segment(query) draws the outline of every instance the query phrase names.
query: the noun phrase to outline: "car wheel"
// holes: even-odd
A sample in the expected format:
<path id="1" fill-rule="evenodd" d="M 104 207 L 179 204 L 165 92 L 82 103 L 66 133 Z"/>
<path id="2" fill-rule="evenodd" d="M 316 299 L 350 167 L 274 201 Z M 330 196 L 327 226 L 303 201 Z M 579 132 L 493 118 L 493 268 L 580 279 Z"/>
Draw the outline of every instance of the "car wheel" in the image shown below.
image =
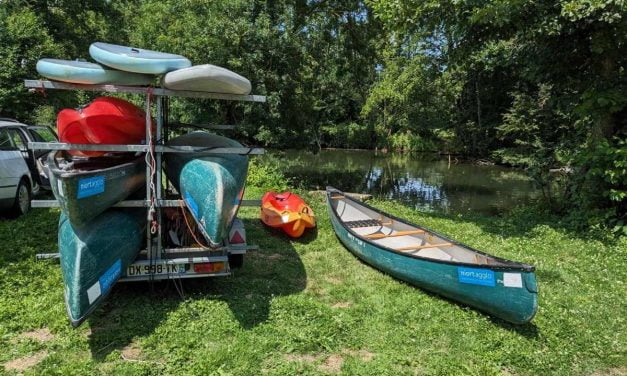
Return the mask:
<path id="1" fill-rule="evenodd" d="M 30 186 L 27 180 L 22 179 L 18 185 L 15 199 L 12 211 L 15 217 L 26 214 L 30 210 L 31 206 L 31 198 L 32 194 L 31 191 Z"/>

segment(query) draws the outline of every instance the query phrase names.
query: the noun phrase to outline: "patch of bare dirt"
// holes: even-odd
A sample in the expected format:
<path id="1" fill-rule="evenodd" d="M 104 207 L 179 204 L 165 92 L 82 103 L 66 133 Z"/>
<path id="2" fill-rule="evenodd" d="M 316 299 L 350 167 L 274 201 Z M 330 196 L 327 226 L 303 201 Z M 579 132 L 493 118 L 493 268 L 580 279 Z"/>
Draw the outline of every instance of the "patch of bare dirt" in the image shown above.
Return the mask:
<path id="1" fill-rule="evenodd" d="M 56 337 L 46 328 L 41 328 L 43 329 L 38 329 L 22 333 L 16 338 L 21 339 L 32 339 L 43 343 L 54 339 Z"/>
<path id="2" fill-rule="evenodd" d="M 627 375 L 627 367 L 616 367 L 618 368 L 613 368 L 607 369 L 593 373 L 591 376 L 623 376 Z"/>
<path id="3" fill-rule="evenodd" d="M 268 254 L 270 253 L 257 252 L 252 253 L 257 257 L 264 259 L 271 260 L 278 260 L 284 258 L 284 256 L 278 253 L 274 253 Z"/>
<path id="4" fill-rule="evenodd" d="M 141 349 L 134 343 L 132 343 L 121 349 L 121 356 L 124 360 L 131 361 L 138 361 L 142 359 Z"/>
<path id="5" fill-rule="evenodd" d="M 363 349 L 359 350 L 345 349 L 341 351 L 344 354 L 359 358 L 366 363 L 374 358 L 375 354 L 369 351 Z"/>
<path id="6" fill-rule="evenodd" d="M 348 308 L 353 305 L 352 304 L 351 302 L 338 302 L 334 304 L 333 303 L 332 308 L 342 308 L 340 309 Z"/>
<path id="7" fill-rule="evenodd" d="M 44 350 L 31 355 L 9 361 L 3 364 L 6 371 L 14 371 L 21 372 L 26 370 L 38 364 L 42 361 L 48 356 L 48 352 Z"/>
<path id="8" fill-rule="evenodd" d="M 286 356 L 285 354 L 285 359 L 289 361 L 301 362 L 312 363 L 316 361 L 320 356 L 319 355 L 303 354 L 287 354 Z"/>
<path id="9" fill-rule="evenodd" d="M 342 279 L 341 279 L 337 277 L 329 277 L 326 279 L 328 283 L 335 285 L 338 285 L 342 283 Z"/>
<path id="10" fill-rule="evenodd" d="M 344 358 L 340 355 L 335 354 L 330 356 L 318 367 L 321 371 L 329 373 L 338 373 L 340 372 L 344 362 Z"/>

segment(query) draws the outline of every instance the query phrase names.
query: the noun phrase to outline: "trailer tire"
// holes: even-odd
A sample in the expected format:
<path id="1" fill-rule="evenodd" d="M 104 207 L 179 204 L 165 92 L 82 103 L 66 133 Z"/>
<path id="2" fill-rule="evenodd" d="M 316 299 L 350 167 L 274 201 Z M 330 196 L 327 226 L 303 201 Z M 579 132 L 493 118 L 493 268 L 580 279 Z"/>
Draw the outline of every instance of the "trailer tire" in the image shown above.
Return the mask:
<path id="1" fill-rule="evenodd" d="M 244 254 L 229 254 L 228 257 L 229 264 L 231 268 L 240 268 L 243 266 Z"/>

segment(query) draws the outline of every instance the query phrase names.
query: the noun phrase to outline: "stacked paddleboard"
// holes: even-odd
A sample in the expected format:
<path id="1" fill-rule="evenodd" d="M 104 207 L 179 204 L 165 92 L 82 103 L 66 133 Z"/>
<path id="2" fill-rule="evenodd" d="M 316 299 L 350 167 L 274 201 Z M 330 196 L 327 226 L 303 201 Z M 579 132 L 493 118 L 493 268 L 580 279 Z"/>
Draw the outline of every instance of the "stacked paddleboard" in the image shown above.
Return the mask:
<path id="1" fill-rule="evenodd" d="M 105 43 L 97 42 L 91 45 L 89 49 L 90 56 L 98 63 L 82 61 L 77 61 L 54 59 L 42 59 L 38 61 L 36 68 L 39 74 L 52 80 L 80 84 L 110 84 L 136 86 L 146 86 L 154 83 L 157 78 L 161 76 L 163 86 L 168 89 L 182 91 L 195 91 L 242 95 L 250 94 L 251 84 L 249 80 L 242 76 L 225 68 L 209 64 L 192 66 L 190 60 L 180 55 Z"/>
<path id="2" fill-rule="evenodd" d="M 62 209 L 59 227 L 59 248 L 65 287 L 65 302 L 71 323 L 76 327 L 95 309 L 134 260 L 142 247 L 146 225 L 146 211 L 142 209 L 115 209 L 114 205 L 137 192 L 142 198 L 146 175 L 145 155 L 72 150 L 49 153 L 50 176 L 53 192 Z M 243 95 L 251 92 L 250 80 L 227 69 L 209 64 L 192 66 L 190 60 L 180 55 L 97 42 L 90 45 L 89 52 L 95 62 L 43 59 L 36 64 L 39 74 L 52 80 L 78 84 L 103 84 L 144 86 L 153 84 L 159 79 L 164 87 L 171 90 L 208 92 Z M 243 194 L 249 157 L 235 154 L 201 153 L 168 153 L 165 159 L 166 174 L 180 194 L 209 247 L 221 246 L 236 215 Z M 152 119 L 132 103 L 117 98 L 101 97 L 79 109 L 64 109 L 57 114 L 57 126 L 61 142 L 72 144 L 118 145 L 146 143 L 146 124 L 152 125 Z M 171 147 L 192 146 L 205 148 L 242 147 L 236 141 L 217 135 L 201 132 L 194 132 L 172 139 L 167 145 Z"/>

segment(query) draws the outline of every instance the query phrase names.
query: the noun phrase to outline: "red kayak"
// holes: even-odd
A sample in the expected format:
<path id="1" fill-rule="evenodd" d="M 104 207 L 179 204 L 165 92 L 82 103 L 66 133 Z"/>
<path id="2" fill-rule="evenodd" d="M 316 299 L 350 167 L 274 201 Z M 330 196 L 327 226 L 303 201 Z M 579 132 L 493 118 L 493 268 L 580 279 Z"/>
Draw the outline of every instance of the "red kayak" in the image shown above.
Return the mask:
<path id="1" fill-rule="evenodd" d="M 141 109 L 129 102 L 118 98 L 108 97 L 99 97 L 87 106 L 78 110 L 72 109 L 65 109 L 59 112 L 57 118 L 57 128 L 61 142 L 81 144 L 141 144 L 145 139 L 145 112 Z M 71 154 L 77 156 L 87 156 L 91 157 L 102 156 L 107 152 L 76 151 L 72 149 Z"/>
<path id="2" fill-rule="evenodd" d="M 295 194 L 290 192 L 278 193 L 272 192 L 268 192 L 263 196 L 260 216 L 263 223 L 271 227 L 281 228 L 290 236 L 296 238 L 301 236 L 304 232 L 306 228 L 312 228 L 316 227 L 315 216 L 312 209 L 306 204 L 302 198 Z"/>

